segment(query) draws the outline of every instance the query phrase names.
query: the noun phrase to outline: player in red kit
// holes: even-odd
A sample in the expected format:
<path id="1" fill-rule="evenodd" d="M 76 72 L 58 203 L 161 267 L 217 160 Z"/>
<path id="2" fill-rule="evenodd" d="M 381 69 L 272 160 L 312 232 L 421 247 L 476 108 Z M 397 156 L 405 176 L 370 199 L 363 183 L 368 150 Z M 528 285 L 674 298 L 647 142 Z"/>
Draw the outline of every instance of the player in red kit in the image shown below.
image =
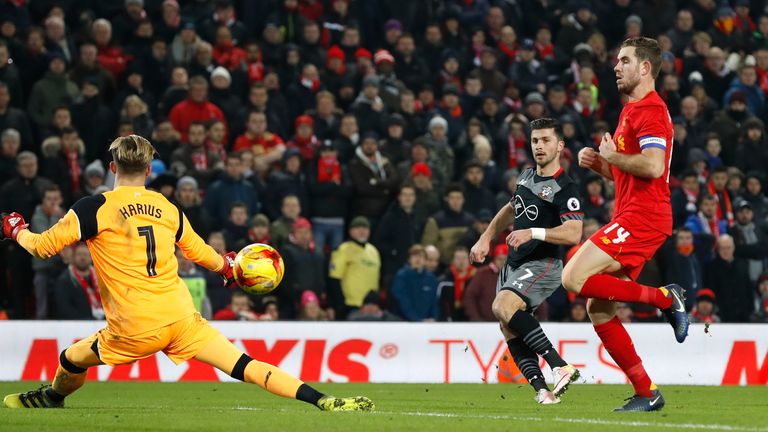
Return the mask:
<path id="1" fill-rule="evenodd" d="M 583 244 L 563 270 L 563 285 L 570 291 L 588 298 L 588 313 L 598 335 L 615 362 L 628 375 L 636 394 L 619 411 L 654 411 L 663 408 L 664 399 L 647 374 L 628 334 L 615 314 L 617 302 L 637 302 L 649 304 L 661 309 L 668 321 L 672 324 L 677 342 L 684 342 L 688 332 L 688 321 L 684 305 L 684 289 L 674 284 L 659 288 L 647 286 L 634 282 L 644 265 L 671 234 L 673 224 L 668 181 L 673 139 L 672 122 L 665 103 L 655 91 L 655 79 L 659 72 L 661 60 L 660 48 L 656 40 L 640 37 L 628 39 L 622 44 L 615 69 L 618 91 L 630 99 L 623 109 L 614 135 L 605 134 L 597 152 L 592 148 L 584 148 L 579 153 L 579 165 L 615 181 L 616 198 L 614 218 Z"/>

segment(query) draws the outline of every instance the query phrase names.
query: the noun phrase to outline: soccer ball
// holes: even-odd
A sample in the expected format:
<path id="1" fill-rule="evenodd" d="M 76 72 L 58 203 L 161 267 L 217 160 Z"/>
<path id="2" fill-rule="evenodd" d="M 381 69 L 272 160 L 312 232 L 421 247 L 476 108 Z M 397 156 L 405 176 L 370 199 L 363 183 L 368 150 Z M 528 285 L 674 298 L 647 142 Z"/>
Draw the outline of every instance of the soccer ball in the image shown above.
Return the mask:
<path id="1" fill-rule="evenodd" d="M 278 251 L 272 247 L 266 244 L 254 243 L 243 248 L 237 255 L 234 261 L 234 278 L 238 285 L 245 291 L 252 294 L 262 295 L 273 291 L 280 283 L 284 274 L 284 263 L 282 258 Z"/>

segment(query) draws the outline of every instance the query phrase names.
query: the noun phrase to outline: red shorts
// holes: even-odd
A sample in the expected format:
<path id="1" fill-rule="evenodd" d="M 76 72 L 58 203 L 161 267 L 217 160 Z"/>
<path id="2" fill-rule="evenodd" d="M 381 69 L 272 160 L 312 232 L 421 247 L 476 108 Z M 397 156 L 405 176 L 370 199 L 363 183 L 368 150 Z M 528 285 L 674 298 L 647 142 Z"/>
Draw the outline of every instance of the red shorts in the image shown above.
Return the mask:
<path id="1" fill-rule="evenodd" d="M 619 219 L 611 221 L 590 237 L 592 242 L 621 264 L 623 271 L 627 277 L 636 280 L 646 262 L 652 258 L 658 249 L 667 239 L 667 235 L 642 224 L 634 223 L 629 219 L 620 217 Z"/>

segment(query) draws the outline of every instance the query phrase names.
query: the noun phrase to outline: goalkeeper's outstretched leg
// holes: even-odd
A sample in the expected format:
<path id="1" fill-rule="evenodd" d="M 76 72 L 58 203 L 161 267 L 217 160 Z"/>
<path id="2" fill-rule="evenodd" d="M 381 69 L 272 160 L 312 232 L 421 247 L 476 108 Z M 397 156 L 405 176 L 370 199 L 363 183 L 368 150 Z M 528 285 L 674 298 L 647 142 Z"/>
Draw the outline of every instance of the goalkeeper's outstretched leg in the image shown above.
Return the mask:
<path id="1" fill-rule="evenodd" d="M 237 379 L 246 382 L 255 384 L 275 395 L 300 400 L 316 406 L 323 411 L 373 411 L 376 407 L 371 400 L 363 396 L 341 398 L 325 395 L 276 366 L 253 359 L 239 350 L 222 335 L 218 335 L 204 348 L 196 355 L 195 359 L 211 365 Z"/>
<path id="2" fill-rule="evenodd" d="M 22 393 L 17 393 L 6 395 L 3 400 L 4 405 L 9 408 L 63 408 L 65 397 L 73 393 L 81 387 L 86 382 L 87 368 L 103 364 L 94 350 L 90 348 L 96 345 L 87 346 L 83 344 L 75 344 L 61 352 L 55 377 L 50 385 L 44 385 L 37 389 Z"/>

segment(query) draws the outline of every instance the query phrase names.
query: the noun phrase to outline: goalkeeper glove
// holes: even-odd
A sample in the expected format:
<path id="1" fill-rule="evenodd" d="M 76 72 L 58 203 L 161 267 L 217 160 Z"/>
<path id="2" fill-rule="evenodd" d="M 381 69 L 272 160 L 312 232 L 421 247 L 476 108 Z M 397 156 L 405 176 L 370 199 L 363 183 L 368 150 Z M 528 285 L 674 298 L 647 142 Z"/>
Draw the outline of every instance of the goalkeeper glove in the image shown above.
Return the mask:
<path id="1" fill-rule="evenodd" d="M 236 286 L 236 282 L 234 278 L 234 260 L 237 254 L 234 252 L 229 252 L 223 255 L 224 263 L 223 267 L 219 270 L 218 274 L 222 277 L 225 287 L 232 289 Z"/>
<path id="2" fill-rule="evenodd" d="M 3 235 L 2 239 L 10 238 L 16 241 L 18 233 L 22 230 L 27 229 L 29 225 L 25 221 L 22 215 L 16 212 L 12 212 L 11 214 L 2 213 L 0 216 L 2 219 L 2 229 Z"/>

